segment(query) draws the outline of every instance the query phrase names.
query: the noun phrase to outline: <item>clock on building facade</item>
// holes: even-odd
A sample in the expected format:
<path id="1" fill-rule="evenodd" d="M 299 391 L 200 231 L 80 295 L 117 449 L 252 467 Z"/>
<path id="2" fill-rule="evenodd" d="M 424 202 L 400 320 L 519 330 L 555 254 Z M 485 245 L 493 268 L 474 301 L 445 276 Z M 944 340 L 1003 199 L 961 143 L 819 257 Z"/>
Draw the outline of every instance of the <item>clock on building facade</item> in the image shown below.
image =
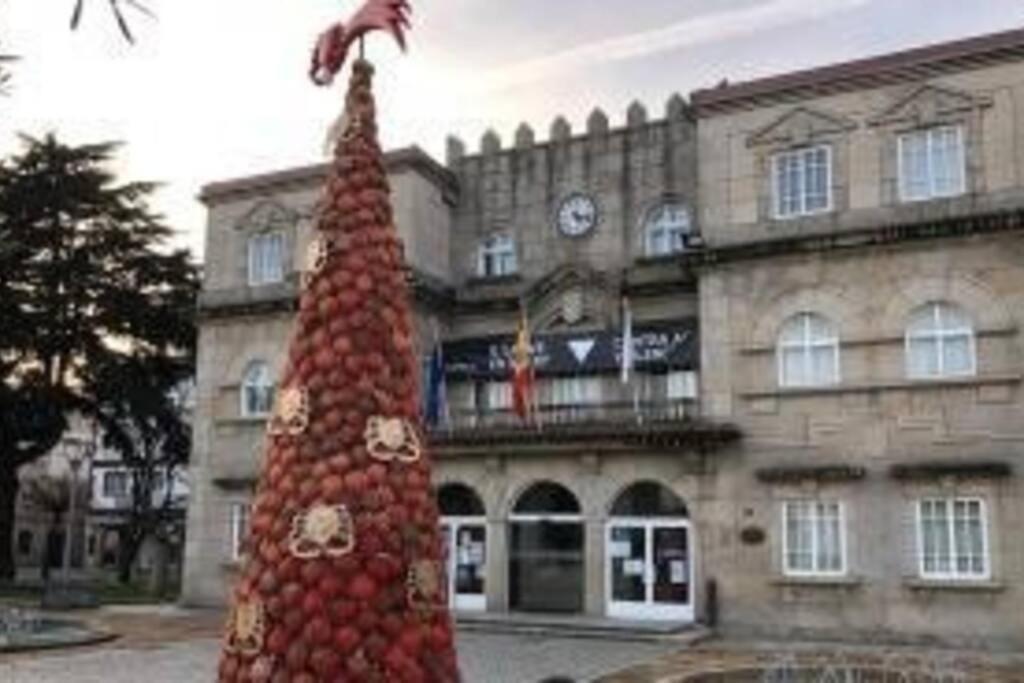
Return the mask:
<path id="1" fill-rule="evenodd" d="M 556 226 L 560 233 L 569 237 L 579 237 L 590 233 L 596 226 L 599 220 L 599 209 L 596 201 L 592 196 L 581 193 L 577 193 L 568 196 L 560 203 L 556 216 Z"/>

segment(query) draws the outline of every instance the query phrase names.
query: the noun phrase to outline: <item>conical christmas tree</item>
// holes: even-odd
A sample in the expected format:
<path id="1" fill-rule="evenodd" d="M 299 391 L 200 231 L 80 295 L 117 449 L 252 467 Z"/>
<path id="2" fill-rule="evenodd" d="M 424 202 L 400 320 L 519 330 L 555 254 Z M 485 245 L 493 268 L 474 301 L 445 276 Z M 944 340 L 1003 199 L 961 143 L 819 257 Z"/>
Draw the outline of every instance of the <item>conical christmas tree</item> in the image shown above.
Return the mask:
<path id="1" fill-rule="evenodd" d="M 323 198 L 317 234 L 309 250 L 300 307 L 288 362 L 268 431 L 268 447 L 253 505 L 248 559 L 235 590 L 219 672 L 220 682 L 449 682 L 458 680 L 436 503 L 430 488 L 430 463 L 419 415 L 418 379 L 402 247 L 393 222 L 388 182 L 377 138 L 371 66 L 361 59 L 354 66 L 346 102 L 345 123 Z"/>

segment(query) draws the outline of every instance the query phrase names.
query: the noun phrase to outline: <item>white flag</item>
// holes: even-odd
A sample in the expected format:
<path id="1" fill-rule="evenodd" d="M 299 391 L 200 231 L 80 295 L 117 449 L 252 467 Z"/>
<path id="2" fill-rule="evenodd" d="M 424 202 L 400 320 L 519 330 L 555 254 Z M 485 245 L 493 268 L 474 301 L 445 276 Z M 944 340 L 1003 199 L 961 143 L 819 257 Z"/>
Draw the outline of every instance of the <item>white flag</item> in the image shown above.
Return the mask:
<path id="1" fill-rule="evenodd" d="M 633 328 L 632 314 L 628 298 L 623 297 L 622 304 L 623 308 L 622 313 L 623 324 L 621 366 L 621 380 L 624 385 L 629 383 L 634 364 L 634 351 Z"/>

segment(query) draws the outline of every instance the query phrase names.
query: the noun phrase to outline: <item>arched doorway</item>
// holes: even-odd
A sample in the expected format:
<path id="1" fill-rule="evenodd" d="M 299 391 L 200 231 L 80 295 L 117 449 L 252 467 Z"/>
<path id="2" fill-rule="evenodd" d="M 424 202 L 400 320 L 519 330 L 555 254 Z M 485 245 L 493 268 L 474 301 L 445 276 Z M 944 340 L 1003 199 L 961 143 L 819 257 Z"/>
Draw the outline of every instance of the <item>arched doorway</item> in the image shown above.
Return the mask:
<path id="1" fill-rule="evenodd" d="M 611 508 L 606 537 L 607 614 L 616 618 L 691 621 L 694 617 L 693 593 L 694 579 L 693 546 L 687 508 L 681 499 L 666 487 L 654 482 L 640 482 L 629 487 L 618 496 Z"/>
<path id="2" fill-rule="evenodd" d="M 486 609 L 486 518 L 484 505 L 474 490 L 462 484 L 446 484 L 438 490 L 438 503 L 441 515 L 442 534 L 447 550 L 450 604 L 453 609 L 463 611 L 480 611 Z"/>
<path id="3" fill-rule="evenodd" d="M 573 493 L 561 485 L 543 481 L 528 488 L 518 499 L 509 518 L 510 525 L 510 605 L 513 610 L 552 612 L 581 612 L 583 608 L 583 527 L 580 505 Z"/>

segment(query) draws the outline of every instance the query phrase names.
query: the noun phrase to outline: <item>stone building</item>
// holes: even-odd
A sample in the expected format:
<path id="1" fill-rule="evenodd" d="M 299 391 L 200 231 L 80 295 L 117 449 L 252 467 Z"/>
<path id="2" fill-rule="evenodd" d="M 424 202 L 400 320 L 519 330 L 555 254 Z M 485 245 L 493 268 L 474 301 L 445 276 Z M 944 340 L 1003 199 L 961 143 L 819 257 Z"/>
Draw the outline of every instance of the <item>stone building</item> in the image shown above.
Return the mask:
<path id="1" fill-rule="evenodd" d="M 451 139 L 444 167 L 414 148 L 388 154 L 397 222 L 410 261 L 421 354 L 441 340 L 447 367 L 447 416 L 430 434 L 437 461 L 435 482 L 449 540 L 451 599 L 458 610 L 565 612 L 617 618 L 713 621 L 728 632 L 804 633 L 1021 645 L 1024 493 L 1015 461 L 1024 451 L 1020 325 L 1024 316 L 1024 151 L 1018 131 L 1023 129 L 1024 31 L 1014 31 L 849 63 L 672 97 L 657 119 L 636 103 L 618 128 L 596 109 L 579 135 L 560 117 L 542 142 L 524 124 L 508 146 L 489 132 L 475 154 Z M 287 340 L 324 165 L 319 165 L 208 185 L 201 196 L 209 210 L 184 596 L 187 603 L 220 604 L 245 549 L 244 530 L 275 384 Z M 511 413 L 509 349 L 521 313 L 529 318 L 538 373 L 539 425 L 520 425 Z M 627 311 L 636 364 L 626 380 L 621 370 Z"/>
<path id="2" fill-rule="evenodd" d="M 89 471 L 88 456 L 94 449 L 94 440 L 90 424 L 77 416 L 72 416 L 70 429 L 52 450 L 37 460 L 22 467 L 19 473 L 19 490 L 16 509 L 13 545 L 14 557 L 19 577 L 31 581 L 37 580 L 44 571 L 44 563 L 51 570 L 57 571 L 64 565 L 71 490 L 76 485 L 76 510 L 70 521 L 71 536 L 70 553 L 71 568 L 84 567 L 87 550 L 87 526 L 85 519 L 89 503 Z"/>
<path id="3" fill-rule="evenodd" d="M 700 276 L 703 415 L 738 424 L 744 444 L 722 459 L 715 486 L 718 512 L 701 532 L 715 541 L 702 560 L 717 580 L 724 627 L 842 632 L 860 637 L 922 637 L 1021 645 L 1024 626 L 1023 480 L 1017 462 L 1024 454 L 1021 326 L 1024 321 L 1024 152 L 1022 148 L 1024 31 L 1015 31 L 699 92 L 692 99 L 698 117 L 699 221 L 706 248 L 682 258 Z"/>

